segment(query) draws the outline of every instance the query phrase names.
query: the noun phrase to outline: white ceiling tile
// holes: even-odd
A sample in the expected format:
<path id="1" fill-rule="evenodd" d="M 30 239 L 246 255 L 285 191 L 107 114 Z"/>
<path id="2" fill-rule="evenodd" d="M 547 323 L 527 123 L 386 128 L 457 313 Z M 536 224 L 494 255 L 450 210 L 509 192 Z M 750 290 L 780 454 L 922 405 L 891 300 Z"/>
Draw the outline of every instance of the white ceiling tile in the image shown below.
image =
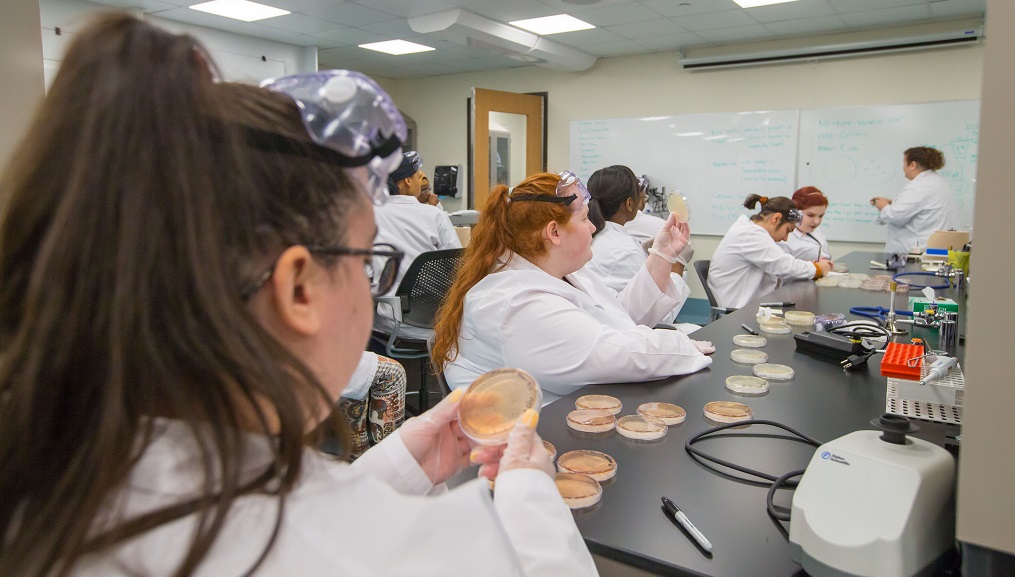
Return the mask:
<path id="1" fill-rule="evenodd" d="M 177 5 L 168 0 L 90 0 L 94 3 L 117 8 L 130 9 L 140 9 L 144 12 L 150 14 L 172 9 L 178 7 Z M 44 2 L 40 2 L 40 14 L 42 14 L 45 6 L 50 3 Z M 195 4 L 197 0 L 186 0 Z M 45 20 L 43 24 L 45 27 Z"/>
<path id="2" fill-rule="evenodd" d="M 828 0 L 835 10 L 840 13 L 846 13 L 876 10 L 916 5 L 925 5 L 928 0 Z"/>
<path id="3" fill-rule="evenodd" d="M 296 13 L 257 21 L 257 23 L 270 28 L 278 29 L 305 34 L 317 34 L 317 33 L 338 28 L 340 27 L 333 22 Z"/>
<path id="4" fill-rule="evenodd" d="M 559 14 L 559 11 L 535 0 L 513 0 L 507 1 L 501 0 L 496 2 L 489 2 L 468 7 L 467 10 L 494 20 L 505 23 L 517 20 L 541 17 Z"/>
<path id="5" fill-rule="evenodd" d="M 633 39 L 674 34 L 685 33 L 689 31 L 671 20 L 664 18 L 659 18 L 661 19 L 634 24 L 627 24 L 606 27 L 607 30 L 614 32 L 626 38 Z"/>
<path id="6" fill-rule="evenodd" d="M 677 23 L 686 29 L 692 31 L 704 30 L 720 28 L 729 28 L 739 26 L 747 26 L 759 23 L 749 16 L 747 12 L 743 10 L 733 10 L 729 11 L 707 13 L 671 18 L 671 20 Z"/>
<path id="7" fill-rule="evenodd" d="M 553 40 L 574 47 L 580 47 L 595 44 L 600 44 L 610 42 L 616 42 L 625 40 L 625 38 L 604 28 L 596 28 L 594 29 L 576 31 L 564 34 L 555 35 L 550 38 Z"/>
<path id="8" fill-rule="evenodd" d="M 361 0 L 360 3 L 368 6 L 374 9 L 405 18 L 449 10 L 460 7 L 446 0 Z"/>
<path id="9" fill-rule="evenodd" d="M 349 27 L 347 28 L 340 28 L 335 30 L 322 32 L 315 35 L 325 38 L 350 45 L 357 45 L 361 44 L 385 41 L 391 39 L 356 28 Z"/>
<path id="10" fill-rule="evenodd" d="M 948 18 L 966 16 L 970 15 L 975 16 L 982 16 L 985 12 L 985 0 L 945 0 L 947 1 L 930 2 L 929 6 L 932 16 L 936 18 Z"/>
<path id="11" fill-rule="evenodd" d="M 679 17 L 697 14 L 735 10 L 742 9 L 731 0 L 643 0 L 642 5 L 664 16 L 671 17 Z"/>
<path id="12" fill-rule="evenodd" d="M 583 7 L 579 10 L 573 10 L 568 13 L 577 18 L 599 27 L 611 25 L 616 25 L 647 21 L 658 19 L 660 15 L 638 3 L 590 8 Z"/>
<path id="13" fill-rule="evenodd" d="M 638 39 L 634 40 L 639 44 L 657 51 L 663 51 L 676 50 L 685 46 L 699 45 L 707 42 L 698 35 L 690 33 L 682 34 Z"/>
<path id="14" fill-rule="evenodd" d="M 778 36 L 789 36 L 809 34 L 825 32 L 839 32 L 849 27 L 840 15 L 833 15 L 778 22 L 771 22 L 763 25 L 769 30 Z"/>
<path id="15" fill-rule="evenodd" d="M 641 3 L 637 0 L 597 0 L 593 3 L 586 0 L 571 1 L 565 0 L 538 0 L 543 4 L 548 6 L 556 11 L 556 13 L 565 13 L 570 14 L 574 11 L 582 9 L 597 7 L 608 7 L 625 5 L 630 6 Z"/>
<path id="16" fill-rule="evenodd" d="M 697 31 L 696 34 L 704 39 L 709 43 L 715 44 L 720 43 L 736 43 L 763 40 L 774 38 L 774 34 L 761 24 L 748 26 L 729 28 Z"/>
<path id="17" fill-rule="evenodd" d="M 745 10 L 751 17 L 762 23 L 777 21 L 782 21 L 836 14 L 836 12 L 828 0 L 796 0 L 798 1 L 757 7 Z"/>
<path id="18" fill-rule="evenodd" d="M 315 36 L 277 29 L 266 29 L 259 33 L 261 37 L 278 42 L 307 47 L 318 45 L 319 39 Z"/>
<path id="19" fill-rule="evenodd" d="M 412 30 L 406 18 L 397 18 L 397 19 L 379 23 L 360 26 L 359 28 L 366 31 L 393 39 L 405 39 L 414 38 L 418 39 L 424 36 Z"/>
<path id="20" fill-rule="evenodd" d="M 293 12 L 302 12 L 315 9 L 329 7 L 341 2 L 343 0 L 256 0 L 260 3 L 268 5 Z M 172 2 L 180 2 L 187 5 L 195 3 L 201 0 L 165 0 Z"/>
<path id="21" fill-rule="evenodd" d="M 343 3 L 304 11 L 303 14 L 335 22 L 344 26 L 355 27 L 387 21 L 395 18 L 390 14 L 373 9 L 351 2 Z"/>
<path id="22" fill-rule="evenodd" d="M 869 27 L 925 21 L 930 19 L 929 8 L 925 5 L 912 6 L 856 13 L 843 14 L 842 18 L 852 27 Z"/>
<path id="23" fill-rule="evenodd" d="M 601 44 L 586 47 L 586 51 L 600 57 L 612 57 L 648 53 L 653 51 L 631 40 L 624 40 L 624 41 Z"/>

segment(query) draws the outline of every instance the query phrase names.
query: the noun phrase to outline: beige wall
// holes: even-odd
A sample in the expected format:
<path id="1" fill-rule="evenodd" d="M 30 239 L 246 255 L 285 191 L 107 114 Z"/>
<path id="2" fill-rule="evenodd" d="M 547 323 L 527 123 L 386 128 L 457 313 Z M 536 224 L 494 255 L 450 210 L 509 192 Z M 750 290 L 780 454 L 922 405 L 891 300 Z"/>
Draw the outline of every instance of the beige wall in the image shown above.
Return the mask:
<path id="1" fill-rule="evenodd" d="M 992 32 L 985 52 L 980 145 L 974 227 L 979 233 L 973 255 L 974 284 L 967 327 L 967 351 L 964 365 L 966 381 L 962 448 L 959 472 L 957 535 L 960 540 L 1015 555 L 1015 501 L 1011 489 L 1015 473 L 1015 451 L 1011 442 L 1015 388 L 1011 365 L 1004 362 L 1011 349 L 1011 333 L 1015 318 L 1010 302 L 1013 294 L 1010 253 L 1015 243 L 1015 228 L 1011 223 L 1015 210 L 1015 196 L 1011 188 L 1010 150 L 1015 121 L 1011 108 L 1015 85 L 1015 70 L 1011 61 L 1015 53 L 1015 38 L 1009 32 L 1015 28 L 1015 4 L 1009 0 L 987 0 L 988 33 Z"/>
<path id="2" fill-rule="evenodd" d="M 569 124 L 571 120 L 712 112 L 907 103 L 980 98 L 983 46 L 976 45 L 943 50 L 750 68 L 691 72 L 681 70 L 676 52 L 639 56 L 600 59 L 591 70 L 581 73 L 561 73 L 538 67 L 384 82 L 399 106 L 418 121 L 417 146 L 429 166 L 444 164 L 467 164 L 466 102 L 471 86 L 518 92 L 548 92 L 548 169 L 556 171 L 565 169 L 569 159 Z M 692 236 L 698 259 L 710 258 L 720 237 Z M 832 257 L 856 250 L 881 250 L 883 244 L 832 242 Z M 464 199 L 449 199 L 442 202 L 449 211 L 465 208 Z M 706 296 L 693 273 L 689 277 L 694 298 Z"/>
<path id="3" fill-rule="evenodd" d="M 35 108 L 44 93 L 44 84 L 42 64 L 42 45 L 40 31 L 40 16 L 37 3 L 29 1 L 6 2 L 0 22 L 0 167 L 5 166 L 9 157 L 26 130 Z"/>

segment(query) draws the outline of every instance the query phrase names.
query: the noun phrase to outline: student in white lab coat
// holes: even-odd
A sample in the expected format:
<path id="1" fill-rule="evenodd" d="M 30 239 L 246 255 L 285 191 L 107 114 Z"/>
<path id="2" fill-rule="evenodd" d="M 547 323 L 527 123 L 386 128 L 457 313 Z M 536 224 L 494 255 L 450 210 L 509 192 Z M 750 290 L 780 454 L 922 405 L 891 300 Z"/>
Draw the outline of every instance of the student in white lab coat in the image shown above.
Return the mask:
<path id="1" fill-rule="evenodd" d="M 639 194 L 639 205 L 637 213 L 633 219 L 624 224 L 625 230 L 640 243 L 643 244 L 653 238 L 662 227 L 665 222 L 665 220 L 653 214 L 645 212 L 647 203 L 649 182 L 644 176 L 638 178 Z"/>
<path id="2" fill-rule="evenodd" d="M 904 254 L 915 248 L 925 247 L 928 239 L 935 231 L 954 229 L 959 225 L 954 195 L 946 179 L 936 172 L 946 164 L 943 153 L 931 147 L 916 147 L 905 150 L 903 169 L 905 177 L 910 181 L 894 201 L 885 197 L 875 197 L 869 202 L 879 210 L 879 223 L 887 225 L 887 237 L 885 252 L 892 254 Z"/>
<path id="3" fill-rule="evenodd" d="M 420 155 L 414 151 L 405 153 L 401 163 L 388 179 L 389 198 L 386 203 L 377 207 L 374 216 L 378 228 L 377 243 L 389 244 L 404 253 L 393 288 L 389 291 L 389 295 L 394 293 L 408 268 L 418 255 L 424 252 L 453 248 L 461 248 L 461 242 L 447 214 L 442 208 L 421 203 L 418 199 L 423 180 Z M 390 310 L 384 306 L 378 306 L 378 313 L 391 317 Z"/>
<path id="4" fill-rule="evenodd" d="M 372 321 L 370 259 L 375 227 L 367 191 L 380 191 L 405 128 L 395 106 L 377 85 L 361 74 L 333 71 L 276 79 L 268 88 L 214 82 L 203 51 L 190 36 L 176 36 L 127 15 L 108 15 L 78 32 L 1 190 L 10 210 L 0 229 L 0 292 L 4 363 L 0 376 L 0 449 L 6 464 L 0 475 L 5 514 L 0 516 L 0 573 L 27 577 L 148 575 L 152 576 L 455 575 L 595 575 L 594 563 L 554 484 L 548 455 L 534 430 L 537 414 L 530 411 L 512 432 L 506 446 L 472 452 L 487 474 L 497 473 L 497 494 L 492 499 L 485 480 L 476 480 L 448 492 L 442 482 L 469 462 L 471 447 L 457 425 L 457 393 L 397 430 L 351 465 L 326 456 L 306 443 L 315 429 L 340 423 L 332 410 L 366 343 Z M 341 102 L 305 102 L 307 111 L 357 106 L 358 123 L 333 132 L 320 145 L 308 135 L 294 101 L 276 89 L 302 100 L 342 95 Z M 342 165 L 379 160 L 346 172 Z"/>
<path id="5" fill-rule="evenodd" d="M 744 206 L 752 210 L 760 204 L 760 212 L 750 217 L 740 215 L 720 242 L 710 262 L 708 284 L 720 308 L 741 308 L 749 302 L 774 290 L 784 281 L 820 278 L 832 269 L 832 263 L 829 259 L 801 260 L 780 249 L 777 243 L 785 240 L 803 218 L 790 199 L 783 197 L 770 198 L 752 194 L 746 198 Z"/>
<path id="6" fill-rule="evenodd" d="M 712 363 L 705 353 L 715 352 L 710 343 L 693 341 L 679 331 L 651 328 L 671 311 L 681 295 L 670 279 L 670 265 L 687 243 L 687 225 L 677 225 L 673 216 L 654 239 L 654 246 L 644 266 L 620 294 L 606 286 L 600 276 L 582 268 L 592 257 L 592 225 L 588 219 L 588 191 L 573 174 L 566 172 L 561 176 L 546 173 L 530 176 L 511 190 L 502 185 L 494 188 L 474 232 L 455 282 L 437 317 L 432 359 L 442 368 L 451 388 L 465 387 L 485 371 L 504 366 L 516 366 L 530 372 L 544 388 L 544 401 L 550 402 L 587 384 L 641 381 L 694 372 Z"/>
<path id="7" fill-rule="evenodd" d="M 828 199 L 820 190 L 812 186 L 808 186 L 798 189 L 793 195 L 792 200 L 795 207 L 802 213 L 802 220 L 789 235 L 786 241 L 780 242 L 779 246 L 789 254 L 799 259 L 806 260 L 831 259 L 828 243 L 822 231 L 818 230 L 828 207 Z"/>

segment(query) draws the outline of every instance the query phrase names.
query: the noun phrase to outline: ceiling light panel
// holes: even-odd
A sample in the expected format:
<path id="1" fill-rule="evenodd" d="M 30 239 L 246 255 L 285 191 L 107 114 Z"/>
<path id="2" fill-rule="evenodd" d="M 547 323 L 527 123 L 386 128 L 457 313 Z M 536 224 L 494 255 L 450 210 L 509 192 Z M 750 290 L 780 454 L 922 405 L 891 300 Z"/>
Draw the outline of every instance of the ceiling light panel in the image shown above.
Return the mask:
<path id="1" fill-rule="evenodd" d="M 566 14 L 560 14 L 558 15 L 521 20 L 511 21 L 510 24 L 519 28 L 541 35 L 548 35 L 596 28 L 593 25 Z"/>
<path id="2" fill-rule="evenodd" d="M 750 8 L 769 5 L 786 3 L 789 2 L 795 2 L 798 0 L 732 0 L 737 4 L 743 8 Z"/>
<path id="3" fill-rule="evenodd" d="M 189 6 L 189 8 L 196 10 L 242 21 L 249 22 L 290 14 L 289 11 L 246 0 L 215 0 Z"/>
<path id="4" fill-rule="evenodd" d="M 358 45 L 362 48 L 394 55 L 401 55 L 431 51 L 435 50 L 434 48 L 415 43 L 402 40 L 393 40 L 389 41 L 379 42 Z"/>

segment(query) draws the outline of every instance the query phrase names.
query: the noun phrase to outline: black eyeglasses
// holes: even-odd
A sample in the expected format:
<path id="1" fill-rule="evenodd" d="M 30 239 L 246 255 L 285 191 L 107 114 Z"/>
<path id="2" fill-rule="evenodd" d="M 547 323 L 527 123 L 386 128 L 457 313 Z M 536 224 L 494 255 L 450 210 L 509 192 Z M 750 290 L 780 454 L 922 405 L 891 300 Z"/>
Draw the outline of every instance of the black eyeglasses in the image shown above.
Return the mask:
<path id="1" fill-rule="evenodd" d="M 364 271 L 371 284 L 371 291 L 373 296 L 378 296 L 386 294 L 394 284 L 404 253 L 389 244 L 376 244 L 370 249 L 362 249 L 343 247 L 313 246 L 306 246 L 307 250 L 314 254 L 341 256 L 357 256 L 372 257 L 368 260 L 364 259 Z M 248 300 L 257 293 L 271 277 L 274 271 L 274 264 L 241 292 L 241 299 Z"/>

